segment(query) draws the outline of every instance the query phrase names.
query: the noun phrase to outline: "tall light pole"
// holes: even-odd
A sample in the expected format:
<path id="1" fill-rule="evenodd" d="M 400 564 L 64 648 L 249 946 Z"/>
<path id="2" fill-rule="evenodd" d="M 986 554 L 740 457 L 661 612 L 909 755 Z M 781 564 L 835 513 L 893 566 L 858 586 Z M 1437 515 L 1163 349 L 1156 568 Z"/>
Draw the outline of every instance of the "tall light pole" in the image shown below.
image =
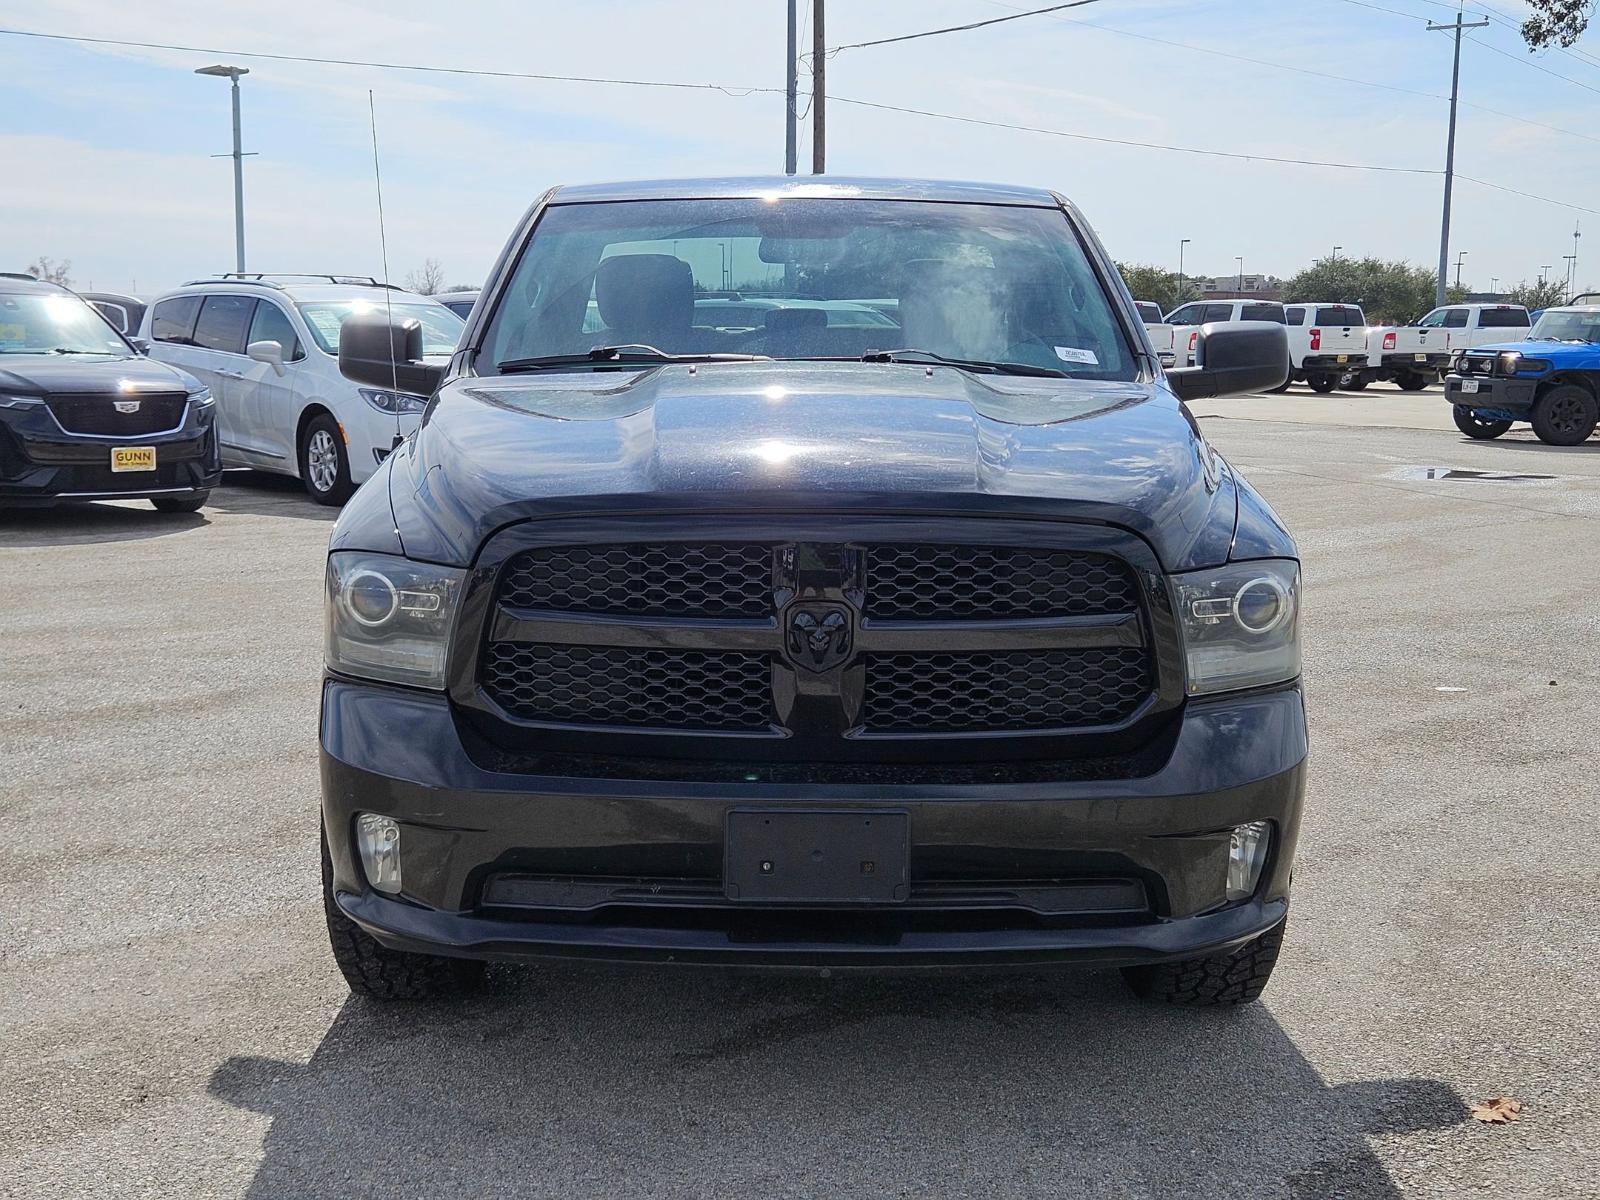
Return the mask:
<path id="1" fill-rule="evenodd" d="M 1475 23 L 1464 23 L 1462 15 L 1459 11 L 1454 23 L 1449 25 L 1430 23 L 1427 27 L 1428 31 L 1452 30 L 1454 34 L 1454 51 L 1441 229 L 1440 247 L 1436 283 L 1436 306 L 1444 306 L 1446 302 L 1446 288 L 1457 117 L 1461 45 L 1464 30 L 1485 27 L 1489 24 L 1488 18 Z"/>
<path id="2" fill-rule="evenodd" d="M 1491 277 L 1490 284 L 1490 294 L 1497 294 L 1498 277 Z"/>
<path id="3" fill-rule="evenodd" d="M 1180 240 L 1178 270 L 1177 291 L 1174 301 L 1174 308 L 1183 303 L 1184 289 L 1184 258 L 1185 248 L 1193 239 L 1185 238 Z"/>
<path id="4" fill-rule="evenodd" d="M 1338 258 L 1338 254 L 1342 247 L 1341 245 L 1334 245 L 1332 248 L 1332 261 L 1337 264 Z"/>
<path id="5" fill-rule="evenodd" d="M 1570 275 L 1568 285 L 1568 298 L 1570 299 L 1575 292 L 1577 287 L 1576 264 L 1581 234 L 1579 224 L 1575 220 L 1575 226 L 1573 234 L 1573 241 L 1574 247 L 1571 257 Z"/>
<path id="6" fill-rule="evenodd" d="M 250 71 L 246 68 L 221 64 L 195 70 L 197 74 L 231 79 L 231 87 L 233 147 L 231 156 L 234 162 L 234 195 L 236 250 L 236 271 L 242 274 L 245 270 L 245 254 L 243 200 L 242 151 L 239 78 Z"/>
<path id="7" fill-rule="evenodd" d="M 1458 252 L 1458 258 L 1455 265 L 1456 278 L 1455 279 L 1455 285 L 1458 290 L 1461 288 L 1461 277 L 1462 267 L 1464 259 L 1467 255 L 1466 251 L 1462 250 Z"/>
<path id="8" fill-rule="evenodd" d="M 1552 268 L 1554 264 L 1545 264 L 1541 266 L 1541 274 L 1539 280 L 1541 286 L 1545 284 L 1547 280 L 1547 274 Z"/>
<path id="9" fill-rule="evenodd" d="M 1243 291 L 1243 256 L 1235 256 L 1238 267 L 1238 271 L 1237 290 L 1242 293 Z"/>
<path id="10" fill-rule="evenodd" d="M 1567 263 L 1566 278 L 1566 289 L 1568 298 L 1572 297 L 1574 290 L 1574 282 L 1576 253 L 1562 256 Z"/>
<path id="11" fill-rule="evenodd" d="M 797 74 L 798 69 L 797 16 L 798 0 L 788 0 L 787 12 L 786 108 L 785 157 L 785 174 L 792 176 L 797 173 Z"/>

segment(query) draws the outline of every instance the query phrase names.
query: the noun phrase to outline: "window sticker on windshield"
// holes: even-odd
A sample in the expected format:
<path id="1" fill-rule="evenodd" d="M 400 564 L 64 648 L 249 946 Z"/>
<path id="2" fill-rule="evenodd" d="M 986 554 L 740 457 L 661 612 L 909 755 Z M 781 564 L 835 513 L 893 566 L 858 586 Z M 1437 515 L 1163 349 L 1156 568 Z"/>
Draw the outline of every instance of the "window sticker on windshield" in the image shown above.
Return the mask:
<path id="1" fill-rule="evenodd" d="M 26 336 L 26 331 L 24 325 L 11 323 L 0 324 L 0 343 L 8 345 L 20 345 L 24 343 Z"/>
<path id="2" fill-rule="evenodd" d="M 1055 354 L 1064 362 L 1091 365 L 1099 365 L 1098 355 L 1092 350 L 1058 346 L 1054 346 Z"/>

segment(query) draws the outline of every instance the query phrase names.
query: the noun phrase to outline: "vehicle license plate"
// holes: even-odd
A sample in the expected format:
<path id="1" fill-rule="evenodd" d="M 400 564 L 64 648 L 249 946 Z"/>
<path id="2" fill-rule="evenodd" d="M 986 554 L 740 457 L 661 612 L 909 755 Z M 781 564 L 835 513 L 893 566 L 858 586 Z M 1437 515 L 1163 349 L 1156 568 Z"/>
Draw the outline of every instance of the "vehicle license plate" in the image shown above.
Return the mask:
<path id="1" fill-rule="evenodd" d="M 760 809 L 729 811 L 725 826 L 724 892 L 730 900 L 793 904 L 843 903 L 858 904 L 893 904 L 909 897 L 909 814 L 903 811 L 807 811 Z"/>
<path id="2" fill-rule="evenodd" d="M 1463 394 L 1475 394 L 1479 392 L 1480 388 L 1480 381 L 1476 380 L 1467 379 L 1462 381 L 1460 389 Z"/>
<path id="3" fill-rule="evenodd" d="M 1349 356 L 1347 355 L 1336 355 L 1336 362 L 1340 364 L 1344 364 L 1348 362 Z"/>
<path id="4" fill-rule="evenodd" d="M 1414 353 L 1414 362 L 1427 362 L 1427 355 L 1424 353 Z"/>
<path id="5" fill-rule="evenodd" d="M 116 472 L 133 472 L 152 471 L 156 469 L 156 447 L 112 447 L 111 452 L 111 471 Z"/>

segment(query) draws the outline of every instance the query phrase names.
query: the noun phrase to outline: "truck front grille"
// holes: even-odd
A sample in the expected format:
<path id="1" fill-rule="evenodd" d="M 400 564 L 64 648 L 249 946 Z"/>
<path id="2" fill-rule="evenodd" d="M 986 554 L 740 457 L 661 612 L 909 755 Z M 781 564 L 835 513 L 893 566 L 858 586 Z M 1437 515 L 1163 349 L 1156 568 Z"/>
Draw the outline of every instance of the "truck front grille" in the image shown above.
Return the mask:
<path id="1" fill-rule="evenodd" d="M 1123 558 L 1102 550 L 815 536 L 772 537 L 764 522 L 759 537 L 534 546 L 505 553 L 494 576 L 478 654 L 477 689 L 456 696 L 488 718 L 558 736 L 548 747 L 562 750 L 561 730 L 585 736 L 606 730 L 650 735 L 649 752 L 675 753 L 686 735 L 705 735 L 713 741 L 681 752 L 709 756 L 733 750 L 728 737 L 763 743 L 770 758 L 816 762 L 956 754 L 947 741 L 981 737 L 984 751 L 999 753 L 1010 738 L 1118 732 L 1151 710 L 1161 682 L 1147 597 L 1165 593 Z"/>
<path id="2" fill-rule="evenodd" d="M 899 655 L 868 656 L 863 723 L 868 730 L 931 732 L 970 730 L 1029 730 L 1117 724 L 1131 716 L 1151 690 L 1149 665 L 1142 647 L 1125 647 L 1109 650 L 1092 649 L 1035 653 Z"/>
<path id="3" fill-rule="evenodd" d="M 47 404 L 58 423 L 66 432 L 86 435 L 134 437 L 169 432 L 182 425 L 187 397 L 182 393 L 145 393 L 134 395 L 112 394 L 64 394 L 47 397 Z M 122 412 L 117 409 L 117 403 L 138 405 L 134 412 Z"/>

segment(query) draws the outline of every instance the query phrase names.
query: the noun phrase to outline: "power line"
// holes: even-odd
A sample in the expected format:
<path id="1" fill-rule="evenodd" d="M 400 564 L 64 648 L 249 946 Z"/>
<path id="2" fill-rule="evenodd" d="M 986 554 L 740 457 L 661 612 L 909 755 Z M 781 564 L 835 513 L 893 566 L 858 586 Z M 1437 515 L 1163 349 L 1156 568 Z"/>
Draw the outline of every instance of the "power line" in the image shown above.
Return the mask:
<path id="1" fill-rule="evenodd" d="M 1456 179 L 1494 190 L 1541 202 L 1573 211 L 1589 214 L 1600 215 L 1600 209 L 1590 208 L 1474 178 L 1457 173 Z"/>
<path id="2" fill-rule="evenodd" d="M 738 98 L 754 94 L 782 94 L 785 89 L 772 87 L 741 87 L 721 84 L 570 75 L 452 67 L 383 61 L 330 58 L 75 35 L 66 35 L 0 27 L 0 35 L 79 43 L 280 61 L 455 75 L 556 82 L 571 82 L 668 89 L 714 91 Z"/>
<path id="3" fill-rule="evenodd" d="M 975 125 L 1098 143 L 1238 160 L 1375 172 L 1435 176 L 1443 173 L 1436 169 L 1392 166 L 1296 158 L 1253 153 L 1235 152 L 1116 138 L 985 119 L 834 95 L 829 95 L 831 102 Z"/>
<path id="4" fill-rule="evenodd" d="M 1070 2 L 956 26 L 945 27 L 859 43 L 842 45 L 830 48 L 827 52 L 830 57 L 844 50 L 863 48 L 907 41 L 950 33 L 968 31 L 1007 22 L 1084 6 L 1098 2 L 1098 0 L 1072 0 Z"/>
<path id="5" fill-rule="evenodd" d="M 1084 26 L 1106 33 L 1276 70 L 1434 100 L 1447 104 L 1449 96 L 1301 67 L 1272 60 L 1259 59 L 1117 28 L 1081 18 L 1053 17 L 1056 21 Z M 1594 142 L 1600 142 L 1600 137 L 1536 121 L 1474 102 L 1460 101 L 1460 105 L 1514 122 Z M 1425 20 L 1413 14 L 1400 14 L 1395 10 L 1379 9 L 1416 20 Z M 1013 7 L 994 0 L 990 1 L 1001 7 Z M 1363 7 L 1377 8 L 1378 6 L 1363 3 Z"/>
<path id="6" fill-rule="evenodd" d="M 1517 56 L 1476 38 L 1470 37 L 1466 39 L 1495 54 L 1594 93 L 1600 94 L 1600 88 L 1562 74 L 1529 59 Z"/>

